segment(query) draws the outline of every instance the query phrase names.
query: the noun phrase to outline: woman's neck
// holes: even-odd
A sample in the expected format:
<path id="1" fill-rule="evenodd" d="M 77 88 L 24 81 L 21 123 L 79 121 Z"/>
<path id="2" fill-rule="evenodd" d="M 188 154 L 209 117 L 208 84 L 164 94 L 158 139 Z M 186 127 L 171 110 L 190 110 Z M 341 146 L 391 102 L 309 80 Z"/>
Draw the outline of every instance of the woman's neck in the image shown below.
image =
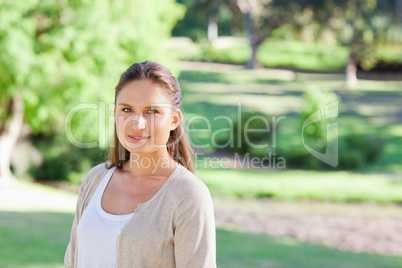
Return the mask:
<path id="1" fill-rule="evenodd" d="M 130 158 L 123 166 L 123 171 L 129 172 L 138 175 L 156 175 L 162 173 L 167 170 L 175 169 L 178 164 L 170 155 L 167 150 L 158 153 L 150 154 L 130 153 Z"/>

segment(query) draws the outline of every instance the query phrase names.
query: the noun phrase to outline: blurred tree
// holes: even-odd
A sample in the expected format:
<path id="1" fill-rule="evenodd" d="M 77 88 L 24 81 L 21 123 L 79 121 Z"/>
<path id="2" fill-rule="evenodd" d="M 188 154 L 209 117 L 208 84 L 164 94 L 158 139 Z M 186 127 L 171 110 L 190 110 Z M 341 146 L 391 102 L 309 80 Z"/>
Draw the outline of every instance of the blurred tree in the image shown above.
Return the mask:
<path id="1" fill-rule="evenodd" d="M 178 2 L 186 6 L 187 11 L 182 21 L 179 22 L 174 28 L 172 32 L 173 36 L 188 36 L 194 40 L 197 41 L 203 38 L 207 37 L 208 26 L 212 22 L 216 23 L 216 19 L 218 12 L 219 6 L 223 0 L 214 1 L 208 0 L 178 0 Z"/>
<path id="2" fill-rule="evenodd" d="M 380 43 L 384 43 L 391 42 L 392 36 L 387 34 L 391 30 L 393 30 L 392 26 L 397 24 L 397 9 L 399 0 L 345 0 L 341 1 L 329 0 L 323 1 L 313 1 L 315 5 L 315 19 L 321 23 L 322 27 L 329 27 L 335 32 L 341 45 L 348 46 L 350 49 L 349 59 L 345 67 L 346 75 L 346 82 L 348 87 L 354 87 L 357 80 L 356 74 L 358 63 L 363 69 L 368 70 L 374 67 L 378 60 L 377 47 Z"/>
<path id="3" fill-rule="evenodd" d="M 395 6 L 396 16 L 399 23 L 402 24 L 402 0 L 394 0 L 396 1 Z"/>
<path id="4" fill-rule="evenodd" d="M 343 22 L 339 23 L 331 23 L 336 27 L 340 27 L 342 24 L 342 28 L 338 29 L 343 35 L 344 33 L 342 40 L 344 44 L 350 47 L 349 59 L 346 65 L 346 71 L 347 87 L 354 87 L 356 83 L 357 79 L 356 75 L 357 71 L 357 64 L 359 60 L 362 64 L 362 66 L 368 69 L 373 65 L 373 60 L 375 59 L 374 50 L 372 45 L 374 41 L 372 28 L 370 29 L 369 19 L 377 4 L 377 0 L 359 0 L 337 1 L 330 0 L 328 6 L 332 7 L 332 15 L 329 22 L 340 20 Z M 344 30 L 347 26 L 350 30 L 350 34 L 346 36 Z"/>
<path id="5" fill-rule="evenodd" d="M 244 26 L 247 31 L 252 49 L 252 55 L 246 64 L 246 68 L 254 68 L 257 63 L 257 54 L 259 46 L 268 38 L 276 36 L 284 31 L 290 31 L 293 36 L 308 42 L 317 41 L 322 36 L 330 34 L 334 36 L 331 42 L 335 45 L 337 39 L 339 44 L 350 47 L 350 56 L 345 68 L 347 76 L 347 84 L 352 87 L 356 81 L 357 63 L 366 70 L 375 66 L 378 58 L 376 46 L 380 40 L 384 42 L 392 42 L 397 31 L 392 27 L 387 27 L 397 24 L 398 9 L 402 8 L 399 0 L 383 0 L 379 1 L 375 0 L 342 0 L 338 1 L 330 0 L 233 0 L 236 4 L 239 12 L 243 14 Z"/>
<path id="6" fill-rule="evenodd" d="M 176 24 L 171 35 L 178 36 L 189 36 L 192 40 L 197 41 L 207 38 L 212 41 L 219 35 L 230 35 L 234 32 L 241 30 L 243 26 L 241 24 L 241 18 L 238 13 L 234 3 L 230 0 L 176 0 L 186 6 L 187 10 L 186 14 L 183 20 Z"/>
<path id="7" fill-rule="evenodd" d="M 293 1 L 295 0 L 235 0 L 239 11 L 243 14 L 244 24 L 247 31 L 252 51 L 252 55 L 246 64 L 246 68 L 251 69 L 255 68 L 257 64 L 257 52 L 259 47 L 267 38 L 271 36 L 274 30 L 288 24 L 294 26 L 300 22 L 298 19 L 303 12 L 305 0 Z"/>
<path id="8" fill-rule="evenodd" d="M 173 0 L 164 1 L 150 0 L 146 1 L 134 0 L 125 0 L 113 2 L 106 0 L 70 0 L 62 1 L 40 0 L 13 1 L 8 0 L 0 0 L 0 70 L 0 150 L 0 183 L 13 179 L 10 169 L 10 158 L 24 121 L 34 134 L 42 133 L 49 134 L 64 131 L 65 114 L 76 105 L 81 102 L 113 101 L 113 88 L 120 74 L 133 62 L 151 59 L 167 64 L 174 60 L 161 48 L 161 43 L 170 36 L 171 31 L 177 20 L 184 16 L 184 8 Z M 93 138 L 97 137 L 99 124 L 95 113 L 88 119 L 83 113 L 77 114 L 69 126 L 76 136 Z"/>

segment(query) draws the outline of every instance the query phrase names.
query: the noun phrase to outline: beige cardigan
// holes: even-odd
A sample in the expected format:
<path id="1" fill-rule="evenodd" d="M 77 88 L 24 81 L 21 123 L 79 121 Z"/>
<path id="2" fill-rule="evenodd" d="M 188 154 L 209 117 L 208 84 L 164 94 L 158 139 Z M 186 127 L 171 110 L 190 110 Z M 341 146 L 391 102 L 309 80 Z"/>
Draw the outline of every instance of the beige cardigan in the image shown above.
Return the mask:
<path id="1" fill-rule="evenodd" d="M 167 268 L 171 267 L 212 268 L 216 267 L 216 245 L 214 211 L 211 197 L 208 189 L 205 184 L 186 168 L 180 164 L 159 191 L 147 202 L 139 204 L 134 215 L 124 227 L 116 242 L 116 268 L 127 267 L 153 268 L 160 267 Z M 67 247 L 64 261 L 66 267 L 77 267 L 77 226 L 80 219 L 98 185 L 108 170 L 103 163 L 92 168 L 85 177 L 80 188 L 77 203 L 75 217 L 72 226 L 70 241 Z"/>

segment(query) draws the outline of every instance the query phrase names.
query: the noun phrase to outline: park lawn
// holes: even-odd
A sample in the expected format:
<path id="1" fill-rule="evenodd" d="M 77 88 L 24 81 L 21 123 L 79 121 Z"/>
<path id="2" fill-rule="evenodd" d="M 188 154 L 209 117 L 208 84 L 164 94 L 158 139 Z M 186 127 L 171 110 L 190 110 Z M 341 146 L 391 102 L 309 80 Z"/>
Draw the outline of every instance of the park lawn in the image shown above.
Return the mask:
<path id="1" fill-rule="evenodd" d="M 67 195 L 59 190 L 24 182 L 10 189 L 0 189 L 0 238 L 0 245 L 2 249 L 0 253 L 0 267 L 9 268 L 63 267 L 63 259 L 69 236 L 73 215 L 76 195 Z M 247 233 L 217 227 L 217 261 L 218 267 L 276 267 L 280 268 L 303 267 L 314 268 L 329 267 L 350 268 L 398 267 L 402 265 L 402 256 L 388 256 L 347 252 L 318 245 L 313 245 L 306 243 L 302 243 L 290 238 L 273 238 L 263 235 Z M 12 207 L 7 206 L 10 202 L 14 203 Z M 3 194 L 10 190 L 12 194 Z M 58 210 L 57 203 L 62 203 Z"/>
<path id="2" fill-rule="evenodd" d="M 328 45 L 323 43 L 315 42 L 306 42 L 295 40 L 280 40 L 271 38 L 266 40 L 260 47 L 257 53 L 257 59 L 262 66 L 267 67 L 281 67 L 317 71 L 342 71 L 348 59 L 349 53 L 349 48 L 345 46 Z M 178 38 L 172 38 L 169 42 L 170 50 L 173 55 L 182 60 L 216 62 L 234 64 L 245 64 L 249 59 L 252 52 L 247 38 L 243 37 L 221 36 L 212 45 L 207 43 L 197 44 L 192 42 L 188 39 Z M 386 62 L 401 62 L 400 49 L 392 46 L 378 46 L 377 51 L 379 59 Z"/>
<path id="3" fill-rule="evenodd" d="M 341 70 L 344 66 L 347 60 L 348 52 L 348 47 L 343 47 L 329 46 L 317 43 L 313 44 L 294 40 L 290 41 L 267 39 L 261 46 L 258 51 L 257 56 L 258 61 L 265 67 L 276 67 L 281 66 L 300 69 L 328 71 Z M 243 64 L 249 60 L 252 52 L 247 38 L 220 37 L 213 45 L 207 45 L 205 44 L 199 45 L 182 40 L 174 38 L 168 42 L 172 45 L 171 51 L 177 58 L 184 60 L 191 60 L 226 63 Z"/>
<path id="4" fill-rule="evenodd" d="M 69 238 L 69 234 L 74 214 L 70 213 L 41 211 L 30 212 L 26 211 L 22 212 L 4 211 L 0 211 L 0 245 L 2 249 L 0 252 L 0 267 L 8 268 L 21 267 L 37 268 L 48 267 L 64 267 L 63 262 L 64 255 Z"/>
<path id="5" fill-rule="evenodd" d="M 383 97 L 389 100 L 402 98 L 402 93 L 398 90 L 402 87 L 402 82 L 394 81 L 373 81 L 359 80 L 356 89 L 345 89 L 344 82 L 344 76 L 339 74 L 311 74 L 297 73 L 285 70 L 278 70 L 266 69 L 253 71 L 240 69 L 228 70 L 219 69 L 208 71 L 182 70 L 179 79 L 183 89 L 183 108 L 186 126 L 191 130 L 190 139 L 193 145 L 197 146 L 207 152 L 216 152 L 216 141 L 229 136 L 229 130 L 234 122 L 238 120 L 238 116 L 245 112 L 258 111 L 277 121 L 276 140 L 276 149 L 282 152 L 287 152 L 296 148 L 304 150 L 302 142 L 299 114 L 303 106 L 303 93 L 309 90 L 333 90 L 341 95 L 339 105 L 339 116 L 330 122 L 338 122 L 340 137 L 351 134 L 371 134 L 382 138 L 385 142 L 384 149 L 377 162 L 363 167 L 362 171 L 402 173 L 402 145 L 400 141 L 402 137 L 402 127 L 389 121 L 390 115 L 396 109 L 395 102 L 391 105 L 385 102 L 373 103 L 377 106 L 369 106 L 374 97 L 380 101 Z M 354 98 L 361 98 L 363 102 L 355 103 Z"/>
<path id="6" fill-rule="evenodd" d="M 196 171 L 197 176 L 208 186 L 212 194 L 216 196 L 250 198 L 271 198 L 281 200 L 309 200 L 339 202 L 370 202 L 379 204 L 402 203 L 402 182 L 395 174 L 380 174 L 358 173 L 343 171 L 322 171 L 324 172 L 300 170 L 283 170 L 285 171 L 266 169 L 251 169 L 246 170 L 223 168 L 219 166 L 226 163 L 210 159 L 206 159 L 200 161 Z M 245 158 L 239 158 L 242 162 Z"/>
<path id="7" fill-rule="evenodd" d="M 348 58 L 348 53 L 349 51 L 347 47 L 335 46 L 330 46 L 318 43 L 309 43 L 298 41 L 293 41 L 267 40 L 261 46 L 258 52 L 257 57 L 261 64 L 265 67 L 271 67 L 282 66 L 292 68 L 308 70 L 327 71 L 338 71 L 343 69 Z"/>
<path id="8" fill-rule="evenodd" d="M 65 192 L 64 191 L 25 181 L 20 181 L 16 184 L 13 184 L 7 188 L 0 188 L 0 246 L 2 249 L 0 252 L 0 267 L 27 267 L 31 268 L 54 267 L 64 267 L 63 262 L 64 253 L 69 239 L 69 235 L 74 215 L 75 205 L 77 195 Z"/>
<path id="9" fill-rule="evenodd" d="M 360 268 L 379 268 L 388 268 L 400 267 L 402 264 L 402 257 L 398 256 L 384 256 L 362 253 L 353 253 L 311 244 L 307 243 L 300 243 L 296 239 L 284 237 L 276 238 L 261 234 L 252 234 L 226 229 L 217 229 L 217 241 L 218 255 L 217 262 L 219 268 L 242 268 L 246 267 L 259 268 L 264 267 L 287 268 Z"/>

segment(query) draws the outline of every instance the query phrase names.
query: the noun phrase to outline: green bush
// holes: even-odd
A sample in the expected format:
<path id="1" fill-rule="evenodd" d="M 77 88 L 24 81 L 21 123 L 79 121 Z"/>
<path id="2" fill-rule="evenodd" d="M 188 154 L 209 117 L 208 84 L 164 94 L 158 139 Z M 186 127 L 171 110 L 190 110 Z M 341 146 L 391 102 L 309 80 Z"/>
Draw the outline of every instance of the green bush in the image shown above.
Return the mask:
<path id="1" fill-rule="evenodd" d="M 204 47 L 202 51 L 202 61 L 215 62 L 227 63 L 240 64 L 245 64 L 250 57 L 251 49 L 247 46 L 239 46 L 223 48 L 216 48 L 211 45 Z"/>
<path id="2" fill-rule="evenodd" d="M 246 112 L 241 116 L 241 120 L 234 123 L 233 128 L 235 130 L 232 136 L 233 140 L 233 146 L 229 145 L 222 149 L 230 152 L 237 153 L 244 155 L 249 152 L 250 157 L 258 157 L 262 158 L 267 156 L 272 150 L 271 145 L 272 133 L 278 129 L 273 129 L 272 119 L 267 116 L 267 115 L 260 112 Z M 229 143 L 229 137 L 224 138 L 217 139 L 217 144 L 221 145 Z M 267 144 L 267 146 L 257 149 L 255 145 L 259 146 L 263 146 Z M 266 130 L 264 131 L 257 131 L 255 132 L 251 130 Z M 237 129 L 241 129 L 240 133 L 238 133 Z M 245 132 L 247 125 L 247 135 Z"/>
<path id="3" fill-rule="evenodd" d="M 286 161 L 286 167 L 289 168 L 298 168 L 315 170 L 316 169 L 320 169 L 322 165 L 322 162 L 321 162 L 308 152 L 308 151 L 303 148 L 294 148 L 294 149 L 290 151 L 286 151 L 282 152 L 281 149 L 278 153 L 278 155 L 280 155 L 284 157 Z"/>
<path id="4" fill-rule="evenodd" d="M 306 91 L 303 95 L 304 104 L 300 116 L 300 127 L 312 116 L 318 112 L 322 117 L 323 114 L 327 114 L 326 109 L 331 108 L 330 104 L 335 101 L 338 100 L 338 96 L 334 93 L 330 91 L 324 91 L 317 88 L 311 88 L 310 90 Z M 306 142 L 310 142 L 316 150 L 321 151 L 325 148 L 326 144 L 327 136 L 327 125 L 328 121 L 327 118 L 321 118 L 321 120 L 307 126 L 304 130 L 303 134 Z"/>
<path id="5" fill-rule="evenodd" d="M 69 174 L 73 172 L 81 172 L 85 173 L 96 164 L 104 160 L 106 150 L 97 147 L 93 148 L 80 148 L 73 145 L 64 137 L 61 135 L 45 136 L 39 136 L 34 138 L 33 142 L 36 147 L 41 152 L 43 159 L 42 163 L 39 166 L 31 165 L 29 173 L 35 180 L 58 181 L 67 181 L 69 178 Z"/>
<path id="6" fill-rule="evenodd" d="M 354 134 L 350 134 L 342 138 L 342 143 L 340 147 L 339 162 L 338 168 L 348 170 L 357 170 L 362 169 L 364 165 L 374 163 L 378 159 L 382 152 L 385 143 L 383 139 L 372 135 Z"/>
<path id="7" fill-rule="evenodd" d="M 372 135 L 352 134 L 345 137 L 346 144 L 350 150 L 356 150 L 361 152 L 365 162 L 370 163 L 374 163 L 378 158 L 383 150 L 384 145 L 384 141 L 382 138 Z"/>
<path id="8" fill-rule="evenodd" d="M 363 168 L 364 164 L 364 160 L 362 156 L 361 152 L 360 152 L 356 150 L 351 151 L 347 150 L 343 150 L 339 152 L 339 158 L 338 169 L 349 170 L 359 170 Z"/>
<path id="9" fill-rule="evenodd" d="M 300 115 L 300 128 L 312 116 L 318 116 L 311 122 L 318 121 L 306 126 L 303 132 L 304 140 L 305 144 L 309 146 L 318 152 L 325 153 L 327 142 L 332 142 L 335 137 L 328 136 L 332 133 L 327 133 L 327 124 L 331 122 L 333 116 L 338 113 L 333 110 L 336 106 L 328 105 L 338 99 L 337 95 L 329 91 L 324 91 L 316 89 L 312 89 L 308 91 L 303 94 L 304 101 L 304 105 Z M 374 163 L 378 158 L 383 150 L 384 140 L 378 137 L 370 135 L 349 134 L 338 139 L 339 148 L 338 163 L 337 169 L 348 170 L 362 170 L 366 164 Z M 285 156 L 287 167 L 310 169 L 328 169 L 330 167 L 313 156 L 304 148 L 300 144 L 300 148 L 294 148 L 290 151 L 281 154 Z M 329 117 L 325 119 L 324 115 Z"/>
<path id="10" fill-rule="evenodd" d="M 339 138 L 339 144 L 338 165 L 335 169 L 344 170 L 362 170 L 367 164 L 371 164 L 377 161 L 383 150 L 385 142 L 379 137 L 370 135 L 354 134 L 349 134 Z M 289 168 L 296 168 L 320 170 L 325 169 L 330 169 L 330 167 L 313 156 L 304 148 L 300 147 L 301 148 L 294 148 L 293 150 L 284 152 L 277 153 L 281 155 L 286 159 L 286 166 Z"/>

